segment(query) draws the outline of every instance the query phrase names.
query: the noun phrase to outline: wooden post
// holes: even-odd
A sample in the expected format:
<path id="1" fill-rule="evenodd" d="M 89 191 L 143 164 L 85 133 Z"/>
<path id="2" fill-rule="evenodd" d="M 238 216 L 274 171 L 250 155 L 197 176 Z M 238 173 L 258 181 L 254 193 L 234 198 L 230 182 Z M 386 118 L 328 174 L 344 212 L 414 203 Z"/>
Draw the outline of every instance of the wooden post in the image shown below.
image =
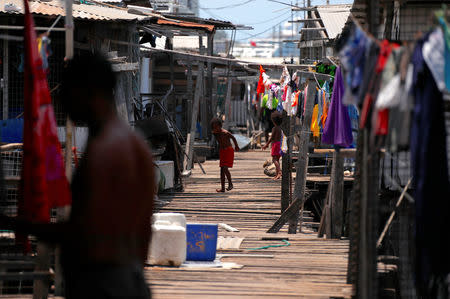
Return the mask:
<path id="1" fill-rule="evenodd" d="M 193 86 L 192 69 L 192 65 L 191 60 L 188 61 L 187 70 L 187 108 L 186 127 L 190 129 L 192 118 L 191 120 L 192 115 L 193 95 Z"/>
<path id="2" fill-rule="evenodd" d="M 2 61 L 3 65 L 3 94 L 2 92 L 3 100 L 3 107 L 2 112 L 3 120 L 5 120 L 9 118 L 8 96 L 9 96 L 9 43 L 7 39 L 3 40 L 3 57 Z"/>
<path id="3" fill-rule="evenodd" d="M 330 181 L 332 185 L 331 201 L 330 202 L 331 214 L 329 219 L 331 219 L 331 236 L 327 236 L 327 238 L 341 238 L 343 230 L 343 220 L 344 216 L 343 205 L 344 181 L 343 168 L 343 159 L 338 148 L 333 154 L 333 163 Z"/>
<path id="4" fill-rule="evenodd" d="M 228 77 L 227 87 L 227 91 L 225 103 L 224 108 L 225 106 L 225 121 L 223 125 L 223 127 L 227 130 L 229 129 L 231 114 L 231 102 L 232 82 L 232 78 L 230 77 Z"/>
<path id="5" fill-rule="evenodd" d="M 361 204 L 359 252 L 359 263 L 357 287 L 357 294 L 358 298 L 378 298 L 378 293 L 377 289 L 378 285 L 377 276 L 377 252 L 376 245 L 378 217 L 378 194 L 379 154 L 377 151 L 369 150 L 369 133 L 366 128 L 363 132 L 364 136 L 361 187 Z"/>
<path id="6" fill-rule="evenodd" d="M 198 73 L 195 92 L 192 115 L 191 125 L 190 132 L 187 139 L 186 146 L 186 155 L 184 159 L 184 170 L 190 171 L 192 167 L 193 156 L 196 127 L 197 122 L 200 99 L 203 92 L 203 67 L 204 69 L 203 63 L 199 63 L 198 68 Z"/>
<path id="7" fill-rule="evenodd" d="M 203 40 L 203 36 L 199 35 L 199 54 L 202 55 L 203 55 L 204 49 Z"/>
<path id="8" fill-rule="evenodd" d="M 202 104 L 200 107 L 200 122 L 202 130 L 202 134 L 206 133 L 208 129 L 207 116 L 207 101 L 205 95 L 205 78 L 202 78 L 202 98 L 201 100 Z M 199 51 L 200 55 L 203 55 L 208 53 L 205 53 L 205 48 L 203 44 L 203 36 L 199 35 Z M 203 77 L 204 75 L 204 71 L 202 70 L 201 76 Z M 199 71 L 197 74 L 197 81 L 198 79 L 198 75 L 199 77 L 200 73 Z"/>
<path id="9" fill-rule="evenodd" d="M 307 173 L 308 161 L 308 152 L 310 137 L 310 129 L 315 96 L 316 92 L 316 87 L 315 82 L 310 79 L 308 79 L 306 106 L 304 118 L 303 122 L 301 126 L 300 139 L 299 151 L 298 156 L 298 161 L 296 167 L 296 176 L 294 192 L 293 196 L 294 200 L 301 199 L 301 210 L 304 204 L 304 198 L 306 186 Z M 298 210 L 289 221 L 289 233 L 296 233 L 298 222 L 299 214 Z"/>
<path id="10" fill-rule="evenodd" d="M 246 125 L 247 133 L 247 137 L 249 137 L 251 136 L 250 131 L 250 122 L 249 117 L 250 119 L 249 101 L 248 82 L 245 82 L 245 92 L 244 97 L 245 113 Z"/>
<path id="11" fill-rule="evenodd" d="M 216 108 L 214 104 L 215 102 L 213 99 L 213 89 L 214 85 L 213 76 L 213 66 L 211 61 L 207 61 L 207 76 L 208 80 L 207 81 L 208 85 L 207 90 L 207 101 L 205 106 L 206 110 L 205 119 L 205 134 L 209 135 L 210 130 L 209 126 L 209 122 L 212 117 L 215 113 L 214 109 Z M 214 33 L 209 33 L 207 36 L 207 55 L 211 57 L 213 56 L 214 48 Z"/>
<path id="12" fill-rule="evenodd" d="M 204 77 L 202 80 L 202 93 L 200 109 L 201 116 L 200 118 L 201 122 L 202 138 L 204 139 L 208 139 L 208 130 L 209 126 L 208 115 L 208 107 L 209 105 L 207 97 L 205 93 L 207 90 L 207 84 L 206 86 L 207 81 Z"/>
<path id="13" fill-rule="evenodd" d="M 39 241 L 37 245 L 37 255 L 35 271 L 37 272 L 42 271 L 49 271 L 50 265 L 50 249 L 48 244 L 41 241 Z M 34 281 L 33 288 L 33 299 L 44 299 L 48 297 L 49 279 L 40 279 Z"/>
<path id="14" fill-rule="evenodd" d="M 65 11 L 66 15 L 65 20 L 65 43 L 66 41 L 65 50 L 65 58 L 69 60 L 73 58 L 74 51 L 74 47 L 73 43 L 74 39 L 74 27 L 72 11 L 72 1 L 66 0 L 65 3 Z M 66 176 L 70 184 L 72 178 L 72 157 L 73 135 L 74 126 L 71 120 L 67 116 L 66 125 L 65 156 L 65 164 Z M 60 248 L 58 245 L 55 250 L 55 295 L 62 296 L 64 292 L 62 272 L 62 268 L 60 262 Z M 57 221 L 64 221 L 69 217 L 70 207 L 57 208 Z M 42 250 L 48 249 L 47 245 L 43 245 Z M 41 298 L 38 294 L 36 298 Z M 46 287 L 48 291 L 48 285 Z M 36 292 L 34 292 L 35 296 Z"/>
<path id="15" fill-rule="evenodd" d="M 289 153 L 284 154 L 282 158 L 282 171 L 281 194 L 281 214 L 289 207 L 290 201 L 290 180 L 289 175 L 291 171 L 290 166 L 291 168 L 291 157 Z M 289 139 L 291 128 L 291 117 L 286 115 L 283 119 L 282 128 L 285 134 Z"/>
<path id="16" fill-rule="evenodd" d="M 318 237 L 321 238 L 322 238 L 325 232 L 326 228 L 327 214 L 327 210 L 329 203 L 329 198 L 332 191 L 332 182 L 331 180 L 328 186 L 326 196 L 323 201 L 323 205 L 321 218 L 319 227 L 318 232 Z"/>

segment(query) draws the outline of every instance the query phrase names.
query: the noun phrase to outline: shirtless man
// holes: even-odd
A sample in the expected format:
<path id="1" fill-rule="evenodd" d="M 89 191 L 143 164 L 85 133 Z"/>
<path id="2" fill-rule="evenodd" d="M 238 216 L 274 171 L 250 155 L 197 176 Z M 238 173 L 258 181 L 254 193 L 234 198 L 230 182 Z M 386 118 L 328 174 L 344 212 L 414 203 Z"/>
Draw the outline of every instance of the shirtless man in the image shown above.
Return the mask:
<path id="1" fill-rule="evenodd" d="M 222 121 L 217 118 L 213 118 L 211 121 L 212 132 L 216 139 L 219 144 L 220 171 L 221 185 L 221 189 L 215 190 L 218 192 L 225 192 L 225 190 L 229 191 L 233 189 L 233 185 L 229 168 L 233 168 L 234 158 L 234 150 L 231 144 L 231 139 L 235 146 L 236 151 L 239 151 L 239 147 L 236 139 L 231 133 L 226 130 L 222 128 Z M 229 188 L 225 189 L 225 176 L 228 180 L 228 187 Z"/>
<path id="2" fill-rule="evenodd" d="M 7 222 L 9 229 L 35 235 L 41 239 L 61 244 L 61 260 L 65 278 L 67 299 L 90 298 L 150 298 L 150 292 L 143 275 L 143 268 L 147 255 L 151 232 L 151 218 L 153 206 L 154 187 L 153 164 L 148 146 L 117 116 L 113 93 L 116 80 L 109 63 L 102 56 L 87 54 L 73 59 L 66 70 L 62 87 L 62 100 L 71 119 L 76 122 L 86 123 L 89 128 L 89 137 L 84 157 L 74 176 L 72 184 L 72 209 L 69 221 L 65 223 L 45 224 L 30 223 L 2 217 L 3 223 Z"/>

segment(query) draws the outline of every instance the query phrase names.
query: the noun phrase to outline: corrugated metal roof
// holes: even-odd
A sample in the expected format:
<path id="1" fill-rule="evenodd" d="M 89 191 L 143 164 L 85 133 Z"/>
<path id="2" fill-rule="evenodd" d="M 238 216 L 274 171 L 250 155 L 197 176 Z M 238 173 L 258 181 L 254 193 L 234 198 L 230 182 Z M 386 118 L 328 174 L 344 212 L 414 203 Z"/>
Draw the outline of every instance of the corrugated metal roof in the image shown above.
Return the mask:
<path id="1" fill-rule="evenodd" d="M 151 19 L 151 17 L 128 13 L 126 9 L 113 8 L 96 5 L 80 4 L 73 3 L 73 17 L 77 19 L 109 21 L 126 21 Z M 54 0 L 50 2 L 30 1 L 30 9 L 33 14 L 39 14 L 43 15 L 56 16 L 60 15 L 65 16 L 65 11 L 61 2 Z M 0 0 L 0 13 L 9 14 L 23 14 L 23 0 Z M 11 4 L 16 7 L 18 11 L 7 9 L 5 9 L 5 5 L 9 5 Z"/>
<path id="2" fill-rule="evenodd" d="M 317 6 L 317 12 L 319 13 L 319 17 L 321 18 L 329 38 L 334 40 L 337 36 L 337 35 L 341 33 L 349 17 L 352 6 L 351 4 L 347 5 L 331 5 Z"/>

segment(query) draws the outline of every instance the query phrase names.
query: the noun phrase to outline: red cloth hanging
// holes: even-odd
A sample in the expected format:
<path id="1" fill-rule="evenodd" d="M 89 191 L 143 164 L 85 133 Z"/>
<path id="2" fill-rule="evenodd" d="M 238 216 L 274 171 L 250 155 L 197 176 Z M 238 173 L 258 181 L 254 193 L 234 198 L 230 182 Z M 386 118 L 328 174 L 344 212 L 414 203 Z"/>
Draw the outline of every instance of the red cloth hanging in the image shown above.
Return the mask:
<path id="1" fill-rule="evenodd" d="M 391 54 L 393 50 L 399 47 L 399 44 L 391 43 L 387 40 L 383 40 L 380 45 L 380 51 L 375 69 L 375 73 L 374 82 L 376 81 L 378 82 L 374 84 L 379 84 L 378 80 L 381 80 L 382 73 Z M 371 90 L 369 90 L 368 94 L 367 94 L 363 103 L 363 107 L 360 120 L 360 128 L 366 127 L 368 119 L 371 114 L 375 100 Z M 375 131 L 377 135 L 387 135 L 389 114 L 388 111 L 377 111 L 377 119 L 375 123 Z"/>
<path id="2" fill-rule="evenodd" d="M 70 189 L 65 174 L 61 148 L 57 134 L 57 127 L 47 81 L 42 65 L 42 61 L 38 51 L 33 19 L 29 9 L 28 1 L 24 0 L 25 16 L 24 43 L 25 52 L 24 91 L 24 123 L 23 156 L 21 190 L 18 213 L 20 217 L 28 221 L 46 223 L 50 222 L 50 209 L 54 207 L 65 206 L 71 203 Z"/>
<path id="3" fill-rule="evenodd" d="M 260 94 L 265 92 L 265 87 L 263 81 L 263 73 L 265 73 L 265 71 L 261 65 L 260 66 L 260 74 L 258 83 L 257 88 L 257 94 Z"/>
<path id="4" fill-rule="evenodd" d="M 383 110 L 378 110 L 375 127 L 376 131 L 375 132 L 376 135 L 383 136 L 388 134 L 389 116 L 389 110 L 387 109 L 381 109 Z"/>

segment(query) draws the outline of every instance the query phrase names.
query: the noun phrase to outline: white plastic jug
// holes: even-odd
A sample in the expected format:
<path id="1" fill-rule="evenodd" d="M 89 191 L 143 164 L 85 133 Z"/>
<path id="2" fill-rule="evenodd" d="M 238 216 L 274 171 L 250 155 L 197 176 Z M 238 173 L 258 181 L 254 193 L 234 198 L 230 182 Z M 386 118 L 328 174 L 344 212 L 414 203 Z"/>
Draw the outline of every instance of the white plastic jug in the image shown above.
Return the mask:
<path id="1" fill-rule="evenodd" d="M 153 215 L 152 236 L 148 258 L 148 263 L 153 265 L 174 266 L 180 266 L 186 259 L 186 220 L 184 214 L 174 213 L 157 213 Z"/>

